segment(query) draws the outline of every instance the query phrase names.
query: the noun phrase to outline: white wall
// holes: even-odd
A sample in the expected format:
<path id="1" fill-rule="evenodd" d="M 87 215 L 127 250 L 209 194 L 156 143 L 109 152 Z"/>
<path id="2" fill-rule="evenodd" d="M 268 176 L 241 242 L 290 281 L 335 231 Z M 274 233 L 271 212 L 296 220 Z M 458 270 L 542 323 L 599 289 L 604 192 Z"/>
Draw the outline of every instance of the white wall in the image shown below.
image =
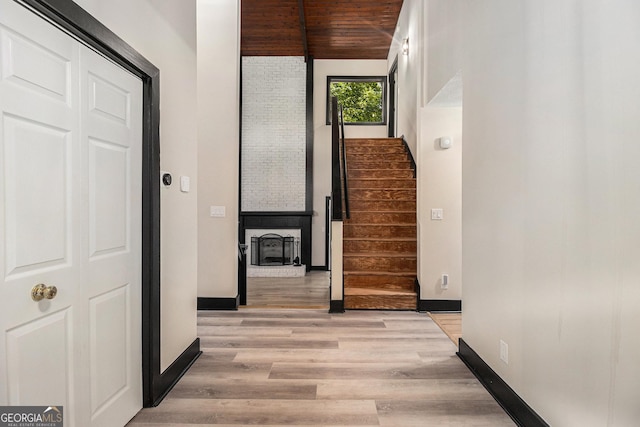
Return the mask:
<path id="1" fill-rule="evenodd" d="M 242 211 L 306 211 L 306 81 L 307 67 L 303 57 L 242 57 L 242 172 L 241 203 Z"/>
<path id="2" fill-rule="evenodd" d="M 314 60 L 314 157 L 313 180 L 314 184 L 312 228 L 312 266 L 325 266 L 325 247 L 326 231 L 325 198 L 331 195 L 331 125 L 326 125 L 326 109 L 327 95 L 326 90 L 327 76 L 384 76 L 388 74 L 386 60 Z M 345 125 L 345 138 L 358 138 L 362 137 L 383 138 L 387 136 L 387 126 L 367 126 Z"/>
<path id="3" fill-rule="evenodd" d="M 440 299 L 451 300 L 462 300 L 462 279 L 461 275 L 462 249 L 461 233 L 462 191 L 462 107 L 438 107 L 428 106 L 421 109 L 418 154 L 417 184 L 418 208 L 418 277 L 421 293 L 420 298 L 424 300 Z M 452 148 L 441 149 L 436 139 L 444 136 L 452 138 Z M 431 220 L 431 211 L 434 207 L 443 209 L 443 220 Z M 445 273 L 450 276 L 447 290 L 442 289 L 442 277 Z"/>
<path id="4" fill-rule="evenodd" d="M 172 173 L 175 179 L 182 175 L 191 177 L 191 193 L 181 193 L 176 185 L 161 190 L 161 370 L 165 369 L 196 339 L 196 295 L 197 239 L 196 213 L 197 195 L 196 92 L 196 67 L 195 0 L 183 1 L 179 3 L 169 0 L 141 0 L 133 2 L 126 0 L 76 0 L 76 2 L 132 46 L 160 69 L 161 135 L 161 169 Z"/>
<path id="5" fill-rule="evenodd" d="M 430 103 L 434 98 L 450 81 L 460 70 L 462 65 L 463 19 L 464 1 L 436 0 L 429 0 L 426 4 L 425 10 L 427 34 L 425 42 L 427 71 L 426 76 L 426 102 Z"/>
<path id="6" fill-rule="evenodd" d="M 389 68 L 397 56 L 398 66 L 399 106 L 398 135 L 404 134 L 417 165 L 417 193 L 418 199 L 417 214 L 418 236 L 418 279 L 421 286 L 421 300 L 434 299 L 457 300 L 462 299 L 461 257 L 462 253 L 461 230 L 461 175 L 462 149 L 461 80 L 459 72 L 461 65 L 460 16 L 461 2 L 445 0 L 405 0 L 401 12 L 388 59 Z M 451 136 L 454 141 L 453 148 L 441 151 L 434 142 L 441 136 Z M 431 208 L 443 208 L 445 218 L 441 221 L 431 221 Z M 409 37 L 409 55 L 405 56 L 400 52 L 402 39 Z M 441 289 L 441 277 L 443 273 L 449 274 L 449 286 L 447 290 Z"/>
<path id="7" fill-rule="evenodd" d="M 464 67 L 463 248 L 464 305 L 463 316 L 463 339 L 551 425 L 567 427 L 634 426 L 640 415 L 640 336 L 637 331 L 640 320 L 640 266 L 638 262 L 640 235 L 640 119 L 640 53 L 636 44 L 640 37 L 640 3 L 634 0 L 530 1 L 488 0 L 467 3 Z M 499 360 L 499 342 L 502 338 L 509 346 L 509 365 Z"/>
<path id="8" fill-rule="evenodd" d="M 397 106 L 398 118 L 396 125 L 396 135 L 404 137 L 417 163 L 417 152 L 419 109 L 423 104 L 425 51 L 424 50 L 424 0 L 404 0 L 387 59 L 387 68 L 390 69 L 397 56 L 398 62 L 398 77 L 396 82 L 398 94 Z M 409 55 L 403 55 L 401 51 L 402 39 L 409 38 Z"/>
<path id="9" fill-rule="evenodd" d="M 238 188 L 239 166 L 239 82 L 240 52 L 239 21 L 240 5 L 238 0 L 197 0 L 198 35 L 197 59 L 198 107 L 197 119 L 198 139 L 198 164 L 200 189 L 198 195 L 198 297 L 234 298 L 238 294 L 237 271 L 238 214 L 239 192 Z M 222 218 L 209 216 L 210 206 L 225 206 L 226 216 Z"/>

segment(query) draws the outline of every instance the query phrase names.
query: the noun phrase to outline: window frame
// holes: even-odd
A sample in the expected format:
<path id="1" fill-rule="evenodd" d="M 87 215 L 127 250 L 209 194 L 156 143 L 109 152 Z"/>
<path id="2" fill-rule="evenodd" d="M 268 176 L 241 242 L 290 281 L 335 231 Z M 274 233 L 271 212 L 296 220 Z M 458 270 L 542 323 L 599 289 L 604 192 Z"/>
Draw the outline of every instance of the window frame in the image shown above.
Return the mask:
<path id="1" fill-rule="evenodd" d="M 359 82 L 364 83 L 371 82 L 380 83 L 382 91 L 382 120 L 379 122 L 344 122 L 344 125 L 353 126 L 386 126 L 388 121 L 387 116 L 387 94 L 388 86 L 387 75 L 381 76 L 327 76 L 326 89 L 326 125 L 331 125 L 331 93 L 330 88 L 332 83 L 337 82 Z"/>

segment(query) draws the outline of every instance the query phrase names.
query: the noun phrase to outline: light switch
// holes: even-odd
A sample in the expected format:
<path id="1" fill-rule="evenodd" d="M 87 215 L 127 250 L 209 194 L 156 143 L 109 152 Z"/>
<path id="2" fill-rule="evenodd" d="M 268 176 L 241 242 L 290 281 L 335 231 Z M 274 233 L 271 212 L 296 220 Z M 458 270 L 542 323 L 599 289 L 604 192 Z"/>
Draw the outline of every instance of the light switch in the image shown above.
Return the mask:
<path id="1" fill-rule="evenodd" d="M 226 210 L 225 206 L 210 206 L 210 216 L 213 217 L 225 217 L 226 215 Z"/>
<path id="2" fill-rule="evenodd" d="M 442 220 L 443 218 L 443 209 L 439 208 L 435 209 L 431 209 L 431 220 Z"/>
<path id="3" fill-rule="evenodd" d="M 180 190 L 183 192 L 188 193 L 190 190 L 190 178 L 187 176 L 181 176 L 180 179 Z"/>

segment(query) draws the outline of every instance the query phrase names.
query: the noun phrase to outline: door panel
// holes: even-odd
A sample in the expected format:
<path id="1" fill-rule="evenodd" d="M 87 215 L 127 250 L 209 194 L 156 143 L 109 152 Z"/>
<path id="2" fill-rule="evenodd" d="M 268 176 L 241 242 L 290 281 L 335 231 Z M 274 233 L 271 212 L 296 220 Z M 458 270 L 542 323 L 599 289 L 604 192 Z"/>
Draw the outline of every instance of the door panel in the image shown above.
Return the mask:
<path id="1" fill-rule="evenodd" d="M 128 217 L 130 212 L 129 193 L 129 149 L 112 143 L 100 141 L 89 138 L 89 190 L 90 200 L 89 212 L 90 224 L 89 233 L 91 257 L 125 251 L 129 248 L 127 240 L 129 230 Z"/>
<path id="2" fill-rule="evenodd" d="M 127 374 L 129 363 L 128 357 L 130 350 L 127 327 L 130 322 L 128 310 L 129 302 L 129 286 L 127 285 L 91 299 L 89 303 L 90 309 L 90 329 L 95 333 L 92 337 L 90 350 L 92 383 L 91 396 L 92 413 L 96 413 L 105 406 L 121 392 L 125 390 L 128 384 Z"/>
<path id="3" fill-rule="evenodd" d="M 71 82 L 70 73 L 70 61 L 72 49 L 72 44 L 61 34 L 54 34 L 50 31 L 36 31 L 31 33 L 36 37 L 46 33 L 47 39 L 36 41 L 22 36 L 3 26 L 0 32 L 3 53 L 2 60 L 2 72 L 3 78 L 15 84 L 20 85 L 40 94 L 68 104 L 71 91 L 69 86 Z M 49 47 L 46 47 L 41 43 L 45 43 Z"/>
<path id="4" fill-rule="evenodd" d="M 69 208 L 71 192 L 69 179 L 69 148 L 70 144 L 68 131 L 52 127 L 44 123 L 37 123 L 26 118 L 6 115 L 3 117 L 4 133 L 5 175 L 6 231 L 5 244 L 7 251 L 6 275 L 10 276 L 27 272 L 34 273 L 43 268 L 69 263 L 69 248 L 67 236 L 69 221 Z"/>
<path id="5" fill-rule="evenodd" d="M 124 126 L 128 126 L 130 118 L 129 109 L 130 111 L 130 103 L 128 91 L 120 87 L 114 85 L 96 75 L 89 73 L 89 83 L 90 87 L 89 98 L 90 112 L 108 119 L 113 120 L 117 123 Z"/>
<path id="6" fill-rule="evenodd" d="M 79 183 L 73 180 L 73 169 L 78 160 L 79 121 L 70 101 L 78 96 L 78 87 L 70 83 L 78 78 L 77 62 L 79 53 L 76 42 L 11 1 L 1 0 L 0 5 L 0 173 L 2 179 L 0 186 L 0 385 L 0 404 L 51 405 L 59 404 L 73 412 L 75 386 L 73 368 L 79 360 L 73 358 L 78 352 L 74 326 L 77 283 L 79 234 L 70 228 L 77 220 Z M 38 283 L 57 286 L 58 293 L 54 300 L 32 301 L 31 288 Z M 77 425 L 70 419 L 66 426 Z"/>
<path id="7" fill-rule="evenodd" d="M 0 385 L 0 405 L 57 405 L 65 407 L 65 426 L 123 426 L 142 407 L 141 340 L 141 251 L 142 81 L 55 28 L 11 0 L 0 0 L 0 257 Z M 31 288 L 37 283 L 57 286 L 58 293 L 53 300 L 32 301 Z"/>
<path id="8" fill-rule="evenodd" d="M 81 52 L 81 86 L 87 88 L 82 108 L 83 124 L 82 135 L 83 147 L 88 147 L 87 189 L 88 193 L 89 243 L 87 262 L 87 286 L 82 288 L 83 297 L 89 302 L 91 320 L 88 339 L 92 344 L 92 356 L 90 362 L 92 425 L 110 426 L 124 424 L 142 407 L 141 362 L 141 230 L 142 96 L 142 82 L 89 49 L 83 48 Z"/>
<path id="9" fill-rule="evenodd" d="M 72 342 L 70 341 L 71 319 L 71 310 L 67 309 L 47 315 L 7 331 L 7 356 L 8 364 L 11 368 L 8 373 L 9 405 L 38 405 L 47 406 L 51 405 L 64 406 L 66 410 L 70 401 L 68 377 L 70 376 L 70 368 L 73 364 Z"/>

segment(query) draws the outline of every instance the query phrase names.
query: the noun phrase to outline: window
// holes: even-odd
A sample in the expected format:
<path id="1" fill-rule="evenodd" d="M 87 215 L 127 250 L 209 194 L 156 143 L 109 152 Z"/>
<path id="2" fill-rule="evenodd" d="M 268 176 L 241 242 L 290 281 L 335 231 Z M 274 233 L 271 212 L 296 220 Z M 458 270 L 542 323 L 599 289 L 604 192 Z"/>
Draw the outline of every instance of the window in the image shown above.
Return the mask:
<path id="1" fill-rule="evenodd" d="M 340 105 L 343 107 L 343 116 L 345 124 L 356 125 L 386 125 L 386 76 L 362 77 L 347 77 L 327 76 L 327 110 L 326 125 L 331 124 L 331 97 L 336 96 Z"/>

